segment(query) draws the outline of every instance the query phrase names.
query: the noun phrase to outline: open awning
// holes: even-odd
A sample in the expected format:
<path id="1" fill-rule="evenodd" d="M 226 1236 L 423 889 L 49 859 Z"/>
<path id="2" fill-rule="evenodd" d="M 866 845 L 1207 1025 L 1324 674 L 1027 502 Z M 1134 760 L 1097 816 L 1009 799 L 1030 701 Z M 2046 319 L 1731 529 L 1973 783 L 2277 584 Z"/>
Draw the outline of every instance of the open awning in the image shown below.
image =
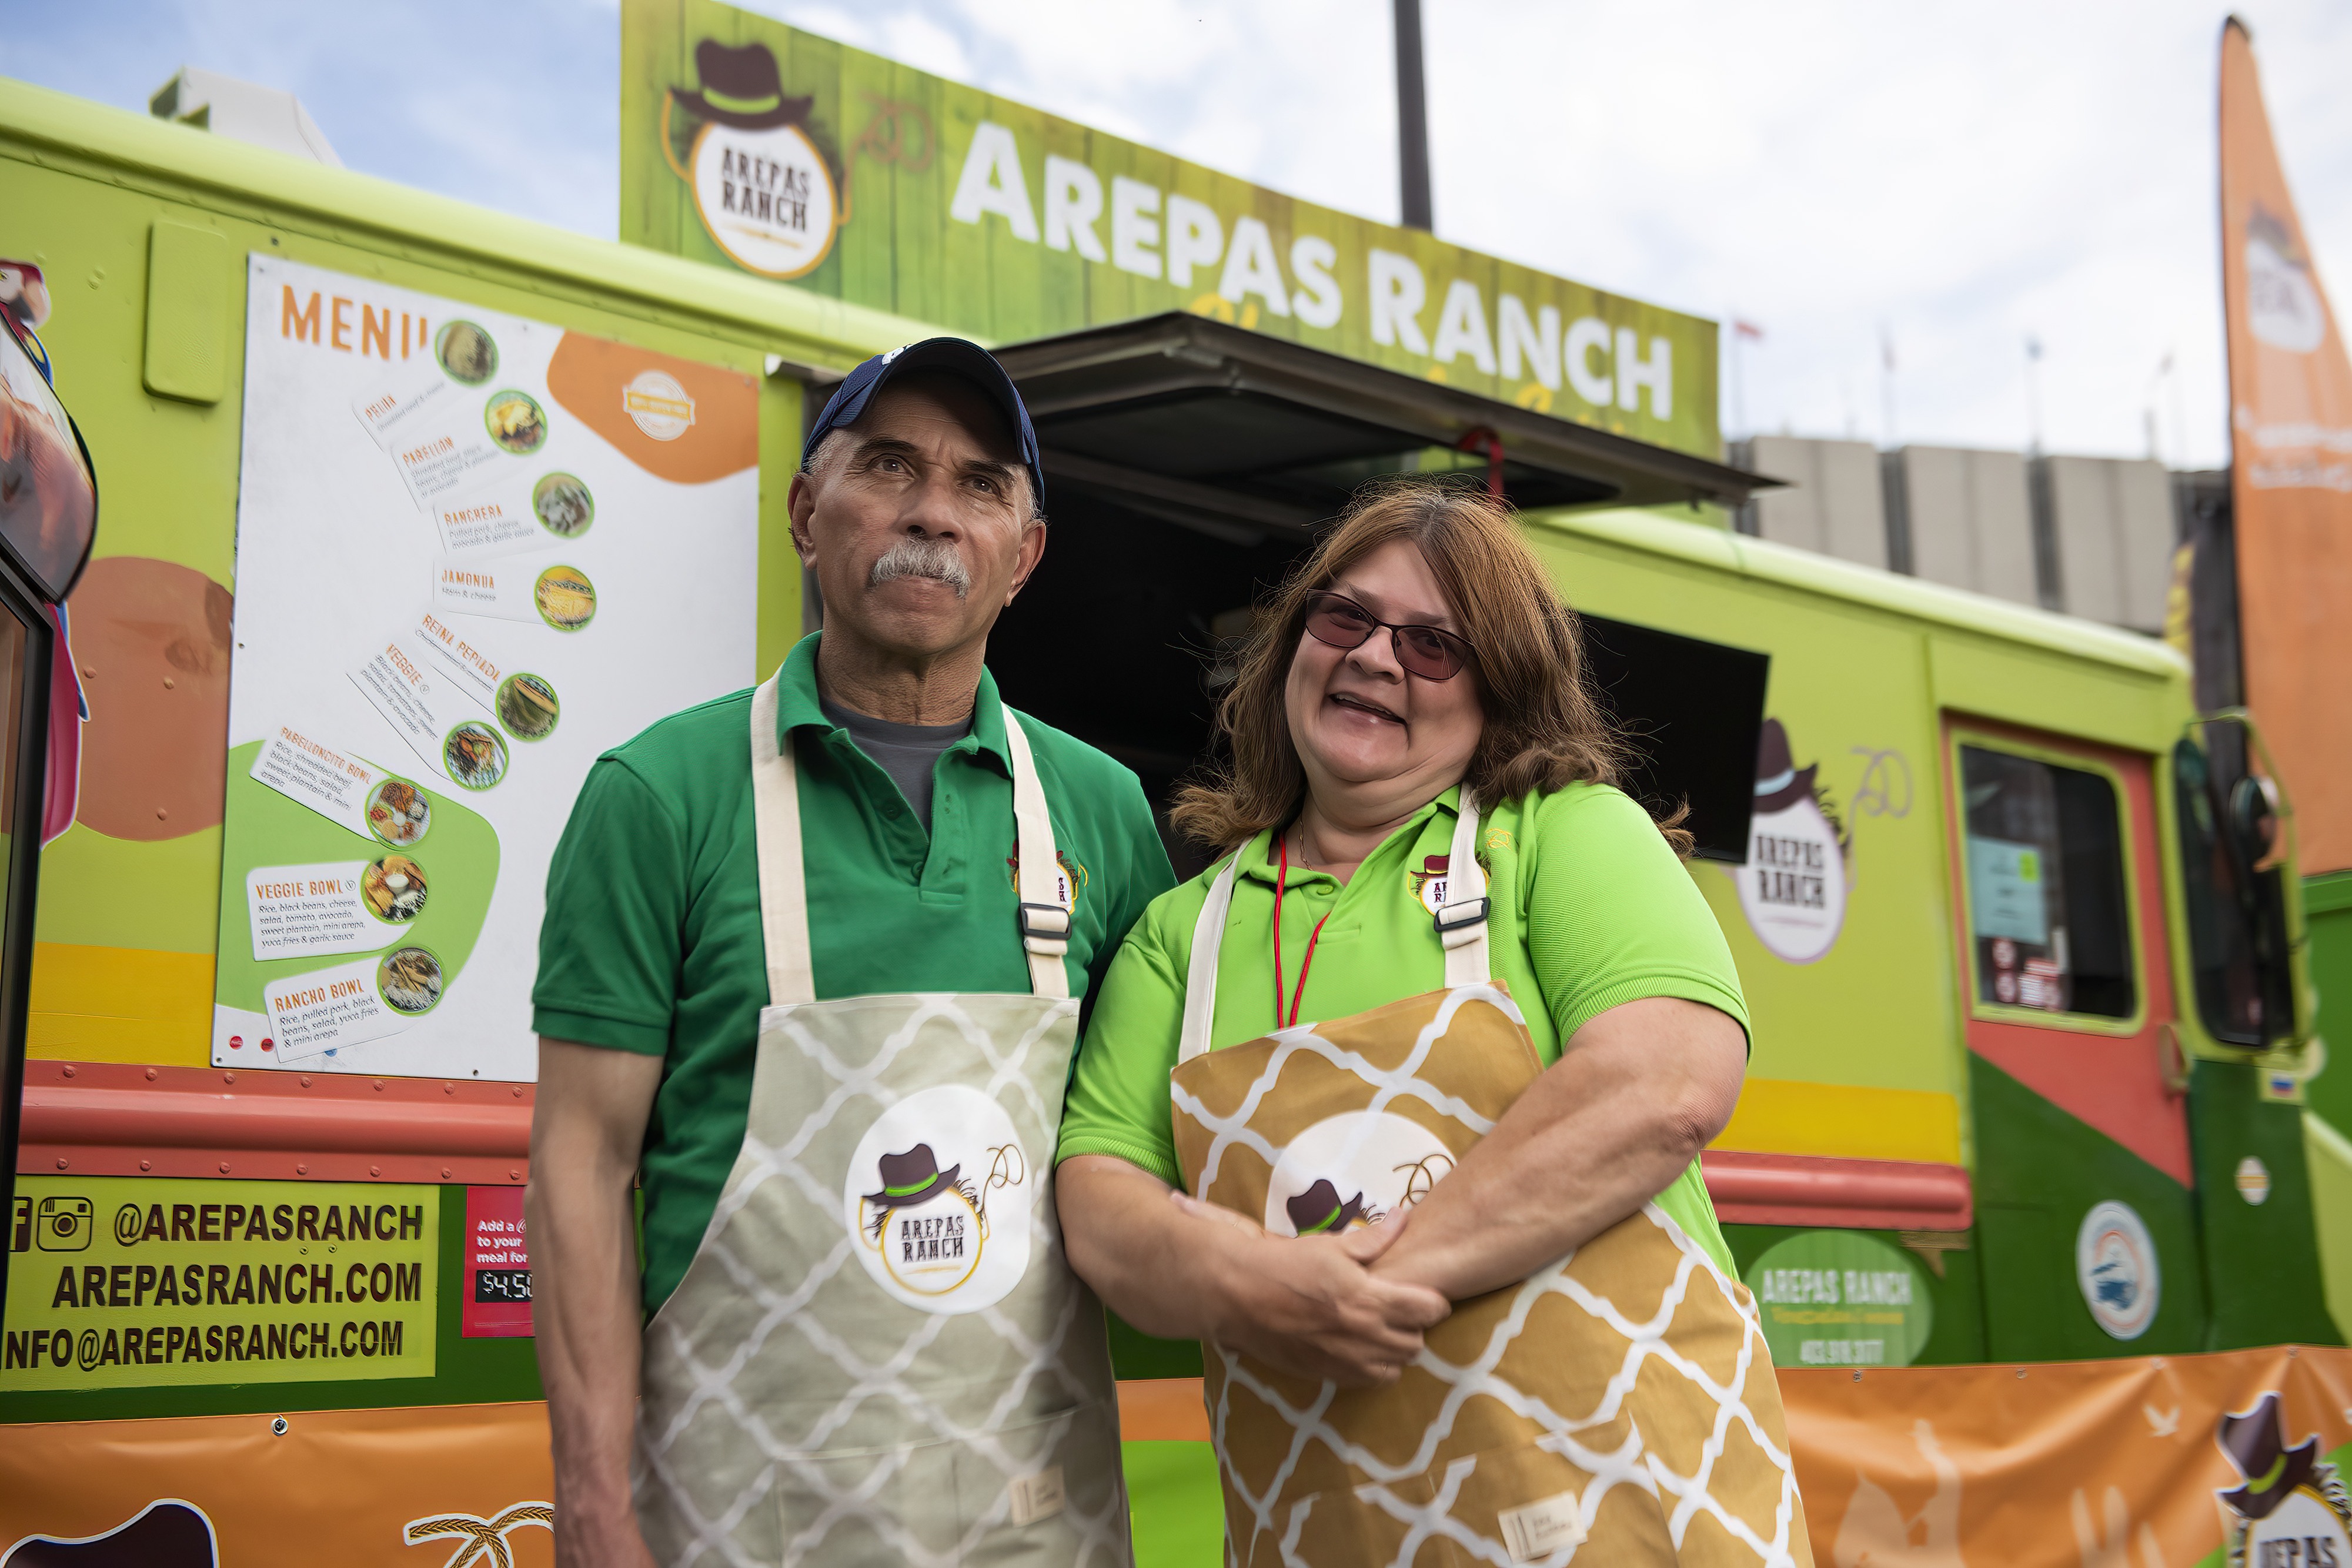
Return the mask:
<path id="1" fill-rule="evenodd" d="M 1486 436 L 1500 444 L 1503 490 L 1522 509 L 1570 506 L 1715 503 L 1729 507 L 1780 481 L 1203 317 L 1177 312 L 1003 347 L 994 351 L 1020 388 L 1036 427 L 1050 486 L 1073 486 L 1152 516 L 1225 536 L 1302 531 L 1339 512 L 1360 483 L 1384 474 L 1427 469 L 1434 448 L 1483 476 L 1491 457 Z"/>

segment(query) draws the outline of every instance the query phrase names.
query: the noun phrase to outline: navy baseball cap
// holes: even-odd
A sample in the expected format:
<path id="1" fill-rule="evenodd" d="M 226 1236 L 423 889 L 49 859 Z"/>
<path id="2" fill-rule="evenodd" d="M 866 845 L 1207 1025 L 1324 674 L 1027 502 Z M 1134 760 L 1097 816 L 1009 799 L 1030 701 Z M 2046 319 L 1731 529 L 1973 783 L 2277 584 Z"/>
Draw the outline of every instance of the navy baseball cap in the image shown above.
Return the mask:
<path id="1" fill-rule="evenodd" d="M 1023 463 L 1033 484 L 1033 509 L 1043 512 L 1045 489 L 1037 440 L 1024 402 L 1003 365 L 976 343 L 954 337 L 939 337 L 897 349 L 867 360 L 852 371 L 835 391 L 803 443 L 803 468 L 807 467 L 820 442 L 831 432 L 848 427 L 863 414 L 874 395 L 896 375 L 915 371 L 935 371 L 955 374 L 971 383 L 997 408 L 1017 437 Z"/>

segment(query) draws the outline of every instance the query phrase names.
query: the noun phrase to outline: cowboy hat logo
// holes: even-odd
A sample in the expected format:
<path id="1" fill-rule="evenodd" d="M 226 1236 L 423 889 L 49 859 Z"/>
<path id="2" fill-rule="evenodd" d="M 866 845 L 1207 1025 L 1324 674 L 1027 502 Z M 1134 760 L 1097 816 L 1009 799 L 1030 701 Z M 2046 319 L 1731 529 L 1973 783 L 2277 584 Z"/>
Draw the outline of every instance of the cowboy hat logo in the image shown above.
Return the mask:
<path id="1" fill-rule="evenodd" d="M 786 96 L 776 55 L 763 43 L 730 46 L 706 37 L 694 49 L 698 86 L 672 88 L 665 97 L 660 129 L 664 157 L 690 191 L 707 234 L 728 257 L 749 271 L 781 279 L 803 277 L 824 260 L 844 214 L 834 164 L 816 143 L 809 120 L 814 96 Z M 673 128 L 681 119 L 688 137 L 682 162 Z"/>
<path id="2" fill-rule="evenodd" d="M 1303 1193 L 1286 1199 L 1286 1211 L 1297 1236 L 1343 1232 L 1358 1224 L 1378 1224 L 1382 1216 L 1378 1208 L 1368 1204 L 1361 1192 L 1342 1203 L 1336 1186 L 1328 1179 L 1318 1179 Z"/>
<path id="3" fill-rule="evenodd" d="M 757 131 L 804 121 L 814 100 L 811 96 L 786 98 L 782 92 L 780 72 L 772 52 L 763 44 L 731 47 L 706 38 L 696 45 L 695 57 L 702 89 L 676 95 L 679 107 L 708 120 L 742 130 Z"/>
<path id="4" fill-rule="evenodd" d="M 1004 1109 L 976 1089 L 944 1084 L 909 1096 L 889 1108 L 866 1134 L 848 1172 L 844 1208 L 863 1266 L 888 1294 L 908 1304 L 944 1314 L 977 1311 L 1003 1298 L 1025 1269 L 1029 1252 L 1029 1161 Z"/>
<path id="5" fill-rule="evenodd" d="M 2315 1435 L 2290 1448 L 2285 1441 L 2280 1395 L 2270 1391 L 2247 1411 L 2225 1414 L 2218 1423 L 2214 1440 L 2242 1479 L 2236 1487 L 2216 1490 L 2231 1524 L 2227 1544 L 2231 1568 L 2270 1568 L 2270 1564 L 2292 1563 L 2298 1568 L 2352 1568 L 2352 1501 L 2333 1466 L 2319 1459 L 2320 1439 Z"/>
<path id="6" fill-rule="evenodd" d="M 1832 812 L 1825 790 L 1817 783 L 1818 763 L 1797 767 L 1787 731 L 1779 719 L 1766 718 L 1760 735 L 1747 865 L 1732 870 L 1748 925 L 1768 949 L 1785 962 L 1802 964 L 1819 960 L 1834 946 L 1842 929 L 1847 898 L 1849 839 Z"/>
<path id="7" fill-rule="evenodd" d="M 215 1532 L 209 1519 L 194 1505 L 177 1500 L 156 1500 L 127 1521 L 94 1536 L 68 1539 L 42 1534 L 24 1537 L 0 1553 L 0 1568 L 216 1568 L 218 1558 Z"/>
<path id="8" fill-rule="evenodd" d="M 1388 1112 L 1362 1111 L 1334 1114 L 1302 1130 L 1280 1151 L 1269 1178 L 1262 1225 L 1274 1235 L 1337 1235 L 1357 1226 L 1377 1225 L 1395 1210 L 1417 1204 L 1454 1166 L 1454 1154 L 1435 1132 L 1412 1118 Z"/>
<path id="9" fill-rule="evenodd" d="M 904 1152 L 882 1155 L 878 1164 L 882 1189 L 864 1194 L 868 1243 L 878 1249 L 885 1268 L 905 1289 L 929 1295 L 945 1294 L 966 1282 L 979 1265 L 988 1232 L 987 1197 L 992 1190 L 1020 1184 L 1025 1177 L 1025 1161 L 1018 1144 L 1011 1143 L 988 1150 L 992 1161 L 987 1179 L 979 1185 L 961 1180 L 961 1165 L 952 1165 L 941 1171 L 929 1144 L 918 1144 Z"/>

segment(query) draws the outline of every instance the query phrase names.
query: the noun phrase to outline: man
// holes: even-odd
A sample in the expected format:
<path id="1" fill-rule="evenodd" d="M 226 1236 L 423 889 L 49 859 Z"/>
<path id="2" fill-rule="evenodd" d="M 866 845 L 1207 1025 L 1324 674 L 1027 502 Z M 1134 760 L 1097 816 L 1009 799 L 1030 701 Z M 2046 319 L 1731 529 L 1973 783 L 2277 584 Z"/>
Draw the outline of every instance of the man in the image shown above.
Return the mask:
<path id="1" fill-rule="evenodd" d="M 552 1421 L 558 1560 L 569 1568 L 642 1568 L 656 1563 L 1129 1562 L 1114 1396 L 1099 1307 L 1066 1270 L 1047 1183 L 1079 1011 L 1131 924 L 1173 877 L 1137 779 L 1103 754 L 1002 706 L 983 662 L 989 630 L 1036 568 L 1046 540 L 1034 433 L 1009 377 L 975 344 L 940 338 L 867 361 L 841 384 L 812 432 L 789 497 L 793 542 L 822 591 L 825 629 L 798 644 L 769 684 L 669 717 L 597 761 L 551 865 L 535 1002 L 541 1060 L 530 1199 L 540 1360 Z M 630 1189 L 643 1172 L 642 1268 Z"/>

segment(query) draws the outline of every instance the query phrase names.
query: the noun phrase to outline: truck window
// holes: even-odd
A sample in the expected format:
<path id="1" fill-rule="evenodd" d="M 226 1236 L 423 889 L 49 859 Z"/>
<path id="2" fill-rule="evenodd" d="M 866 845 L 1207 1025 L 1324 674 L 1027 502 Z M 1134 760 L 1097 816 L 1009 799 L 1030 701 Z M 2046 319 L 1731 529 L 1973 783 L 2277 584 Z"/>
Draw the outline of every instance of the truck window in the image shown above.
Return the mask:
<path id="1" fill-rule="evenodd" d="M 2126 1019 L 2137 1005 L 2123 857 L 2124 836 L 2116 789 L 2103 773 L 1966 744 L 1959 749 L 1965 809 L 1965 861 L 1977 996 L 1981 1004 Z"/>

